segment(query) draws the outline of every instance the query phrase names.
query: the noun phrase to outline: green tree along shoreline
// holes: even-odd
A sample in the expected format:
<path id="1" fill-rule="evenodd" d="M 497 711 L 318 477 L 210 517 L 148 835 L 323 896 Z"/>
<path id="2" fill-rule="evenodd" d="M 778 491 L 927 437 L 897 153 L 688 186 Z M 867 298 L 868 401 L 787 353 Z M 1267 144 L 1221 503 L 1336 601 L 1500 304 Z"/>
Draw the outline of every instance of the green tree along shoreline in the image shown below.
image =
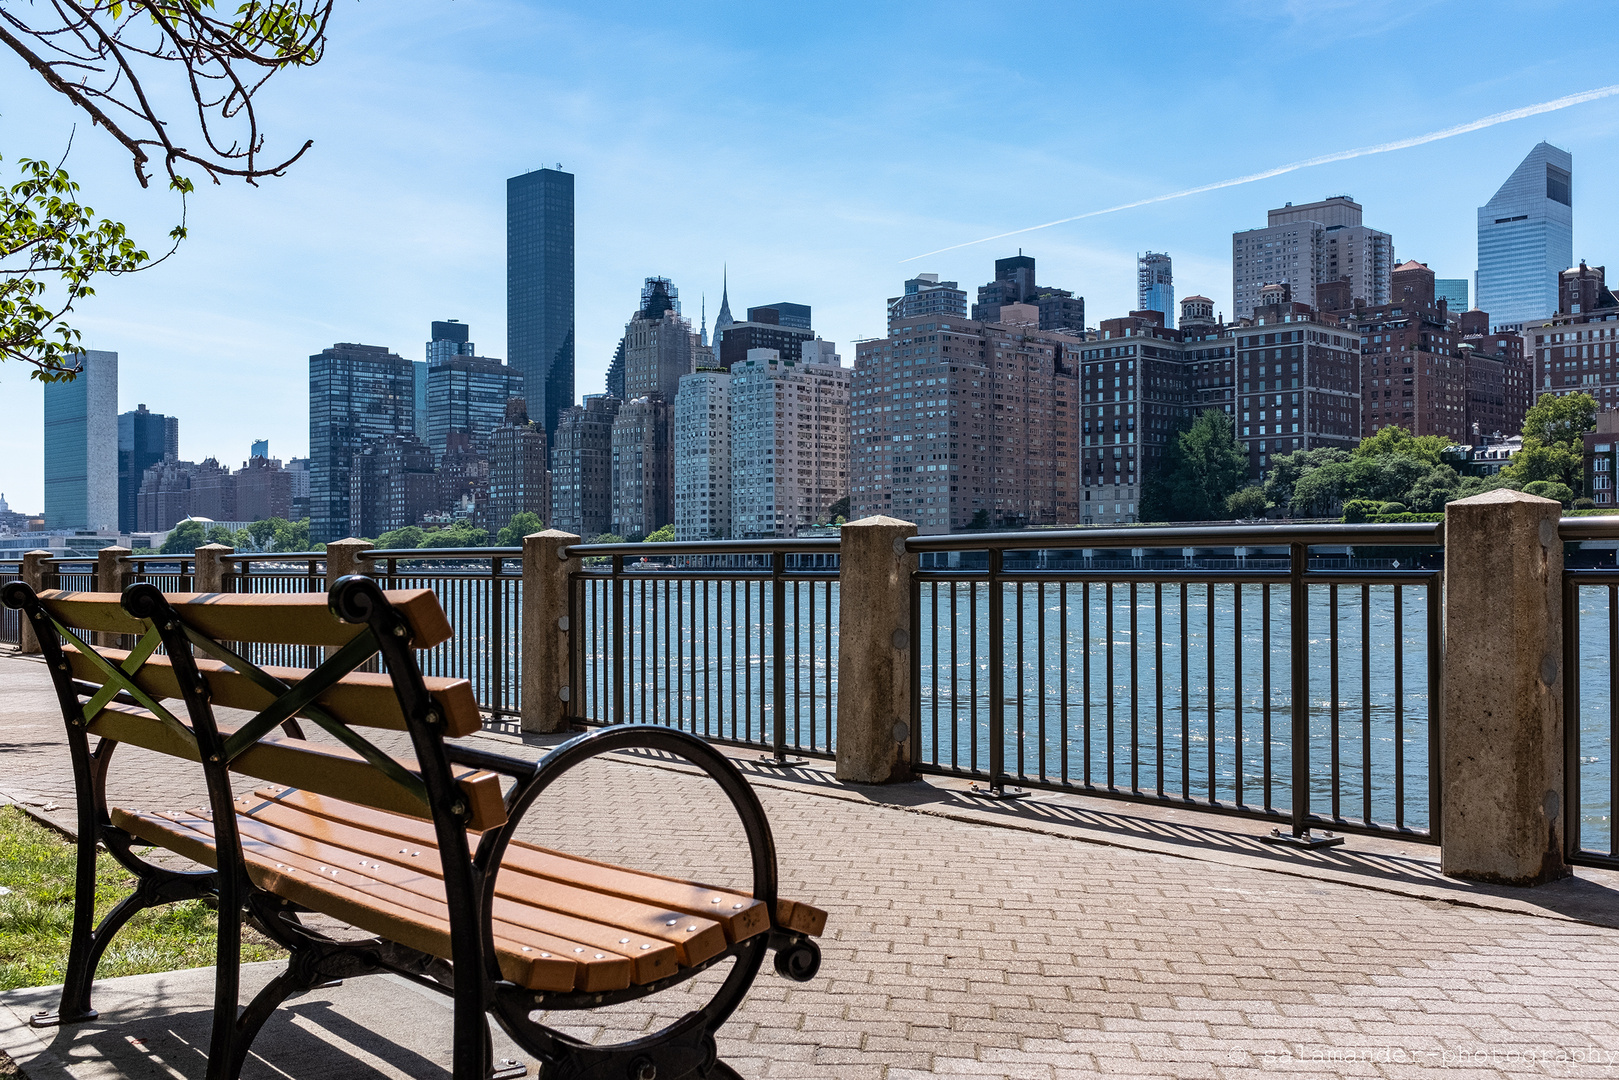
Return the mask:
<path id="1" fill-rule="evenodd" d="M 1465 475 L 1455 466 L 1465 463 L 1450 441 L 1440 436 L 1417 436 L 1398 426 L 1385 427 L 1350 450 L 1322 447 L 1273 456 L 1261 484 L 1246 484 L 1246 452 L 1235 436 L 1231 419 L 1221 410 L 1207 410 L 1170 438 L 1156 475 L 1142 487 L 1141 521 L 1187 521 L 1276 516 L 1319 518 L 1338 517 L 1350 522 L 1439 514 L 1448 502 L 1504 487 L 1559 501 L 1576 510 L 1590 508 L 1583 472 L 1583 435 L 1594 429 L 1598 403 L 1587 393 L 1562 396 L 1544 395 L 1529 410 L 1523 423 L 1523 448 L 1500 473 L 1487 477 Z"/>

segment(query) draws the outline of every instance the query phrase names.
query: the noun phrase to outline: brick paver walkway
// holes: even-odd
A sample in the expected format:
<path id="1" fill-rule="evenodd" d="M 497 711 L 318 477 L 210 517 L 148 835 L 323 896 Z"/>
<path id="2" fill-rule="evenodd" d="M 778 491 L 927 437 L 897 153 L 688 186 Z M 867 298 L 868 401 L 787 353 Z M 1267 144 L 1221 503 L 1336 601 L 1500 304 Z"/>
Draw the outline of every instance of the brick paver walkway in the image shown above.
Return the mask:
<path id="1" fill-rule="evenodd" d="M 1556 918 L 1403 897 L 1365 888 L 902 811 L 772 786 L 760 789 L 778 841 L 784 893 L 813 901 L 831 912 L 822 977 L 803 987 L 764 973 L 721 1040 L 721 1054 L 745 1076 L 912 1079 L 920 1077 L 1061 1078 L 1111 1074 L 1209 1078 L 1251 1074 L 1401 1076 L 1442 1068 L 1477 1076 L 1619 1076 L 1619 931 Z M 610 760 L 562 783 L 529 828 L 542 841 L 602 857 L 658 866 L 681 865 L 695 878 L 744 880 L 738 827 L 709 784 L 670 769 Z M 42 668 L 27 661 L 0 658 L 0 796 L 70 803 L 71 789 L 57 711 Z M 143 806 L 186 804 L 197 788 L 182 768 L 134 752 L 114 771 L 113 798 Z M 572 1019 L 572 1030 L 598 1038 L 624 1037 L 657 1022 L 644 1004 Z M 677 1015 L 690 1004 L 670 993 L 652 1001 L 660 1017 Z"/>

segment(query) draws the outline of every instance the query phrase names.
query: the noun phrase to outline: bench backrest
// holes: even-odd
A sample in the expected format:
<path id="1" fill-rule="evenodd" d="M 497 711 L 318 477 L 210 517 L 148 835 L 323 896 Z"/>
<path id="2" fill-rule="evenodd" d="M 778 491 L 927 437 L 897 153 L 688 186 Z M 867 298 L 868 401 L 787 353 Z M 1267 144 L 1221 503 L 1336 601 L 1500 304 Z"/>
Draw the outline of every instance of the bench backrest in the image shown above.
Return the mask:
<path id="1" fill-rule="evenodd" d="M 466 827 L 483 832 L 506 820 L 498 777 L 486 771 L 451 767 L 443 756 L 441 739 L 475 733 L 482 721 L 467 680 L 423 678 L 412 652 L 448 641 L 452 632 L 436 597 L 428 590 L 383 591 L 368 579 L 355 577 L 338 581 L 329 594 L 163 594 L 150 584 L 133 585 L 122 594 L 48 591 L 35 594 L 19 582 L 5 586 L 4 601 L 33 621 L 71 729 L 270 781 L 432 821 L 430 790 L 447 782 L 458 792 Z M 313 669 L 259 666 L 242 656 L 241 642 L 326 648 L 326 660 Z M 384 753 L 357 728 L 409 731 L 415 756 Z M 213 715 L 214 706 L 250 711 L 254 716 L 238 726 L 221 724 Z M 134 637 L 130 650 L 92 646 L 93 633 Z M 340 745 L 302 739 L 299 719 L 323 729 Z M 356 670 L 381 653 L 387 673 Z M 183 701 L 185 721 L 167 703 Z"/>

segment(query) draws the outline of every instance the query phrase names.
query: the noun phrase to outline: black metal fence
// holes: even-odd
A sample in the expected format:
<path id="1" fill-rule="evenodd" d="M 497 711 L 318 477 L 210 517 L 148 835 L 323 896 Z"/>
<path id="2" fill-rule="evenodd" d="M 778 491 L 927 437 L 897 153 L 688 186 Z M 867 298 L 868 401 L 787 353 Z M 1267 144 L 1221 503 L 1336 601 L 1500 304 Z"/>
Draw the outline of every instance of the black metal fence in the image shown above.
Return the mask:
<path id="1" fill-rule="evenodd" d="M 522 548 L 369 550 L 361 554 L 371 574 L 388 589 L 430 588 L 437 596 L 455 632 L 449 641 L 418 654 L 424 674 L 469 679 L 481 709 L 495 718 L 520 715 L 522 686 Z"/>
<path id="2" fill-rule="evenodd" d="M 1442 661 L 1440 554 L 1438 526 L 1369 526 L 1095 530 L 917 538 L 907 545 L 924 559 L 915 575 L 912 757 L 919 771 L 979 778 L 995 793 L 1009 786 L 1051 788 L 1274 819 L 1294 827 L 1393 833 L 1437 841 L 1437 739 Z"/>
<path id="3" fill-rule="evenodd" d="M 21 645 L 21 611 L 12 610 L 0 605 L 0 646 L 16 648 Z M 8 582 L 21 579 L 22 562 L 19 558 L 12 560 L 0 560 L 0 587 Z"/>
<path id="4" fill-rule="evenodd" d="M 1559 532 L 1566 545 L 1563 598 L 1564 682 L 1565 835 L 1571 863 L 1619 868 L 1619 842 L 1613 822 L 1614 807 L 1619 806 L 1619 769 L 1615 768 L 1614 748 L 1619 732 L 1619 668 L 1613 663 L 1619 647 L 1619 522 L 1611 517 L 1564 518 Z"/>
<path id="5" fill-rule="evenodd" d="M 586 564 L 573 576 L 570 603 L 572 712 L 589 724 L 644 722 L 677 727 L 718 742 L 760 747 L 782 762 L 791 754 L 829 756 L 835 751 L 839 596 L 836 538 L 781 541 L 727 541 L 681 544 L 576 545 L 567 550 Z"/>

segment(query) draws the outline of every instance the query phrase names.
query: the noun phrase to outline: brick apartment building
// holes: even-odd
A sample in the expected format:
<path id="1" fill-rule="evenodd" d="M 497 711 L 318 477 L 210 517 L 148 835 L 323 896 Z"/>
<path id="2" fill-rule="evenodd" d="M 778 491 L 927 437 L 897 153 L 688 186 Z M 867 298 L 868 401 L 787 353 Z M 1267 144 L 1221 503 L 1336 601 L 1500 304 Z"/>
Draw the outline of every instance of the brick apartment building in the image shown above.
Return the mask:
<path id="1" fill-rule="evenodd" d="M 1558 313 L 1550 319 L 1538 320 L 1526 325 L 1524 333 L 1533 350 L 1535 393 L 1562 395 L 1579 392 L 1590 393 L 1603 409 L 1619 409 L 1619 357 L 1615 356 L 1619 334 L 1619 299 L 1605 284 L 1605 268 L 1582 263 L 1559 274 Z"/>

